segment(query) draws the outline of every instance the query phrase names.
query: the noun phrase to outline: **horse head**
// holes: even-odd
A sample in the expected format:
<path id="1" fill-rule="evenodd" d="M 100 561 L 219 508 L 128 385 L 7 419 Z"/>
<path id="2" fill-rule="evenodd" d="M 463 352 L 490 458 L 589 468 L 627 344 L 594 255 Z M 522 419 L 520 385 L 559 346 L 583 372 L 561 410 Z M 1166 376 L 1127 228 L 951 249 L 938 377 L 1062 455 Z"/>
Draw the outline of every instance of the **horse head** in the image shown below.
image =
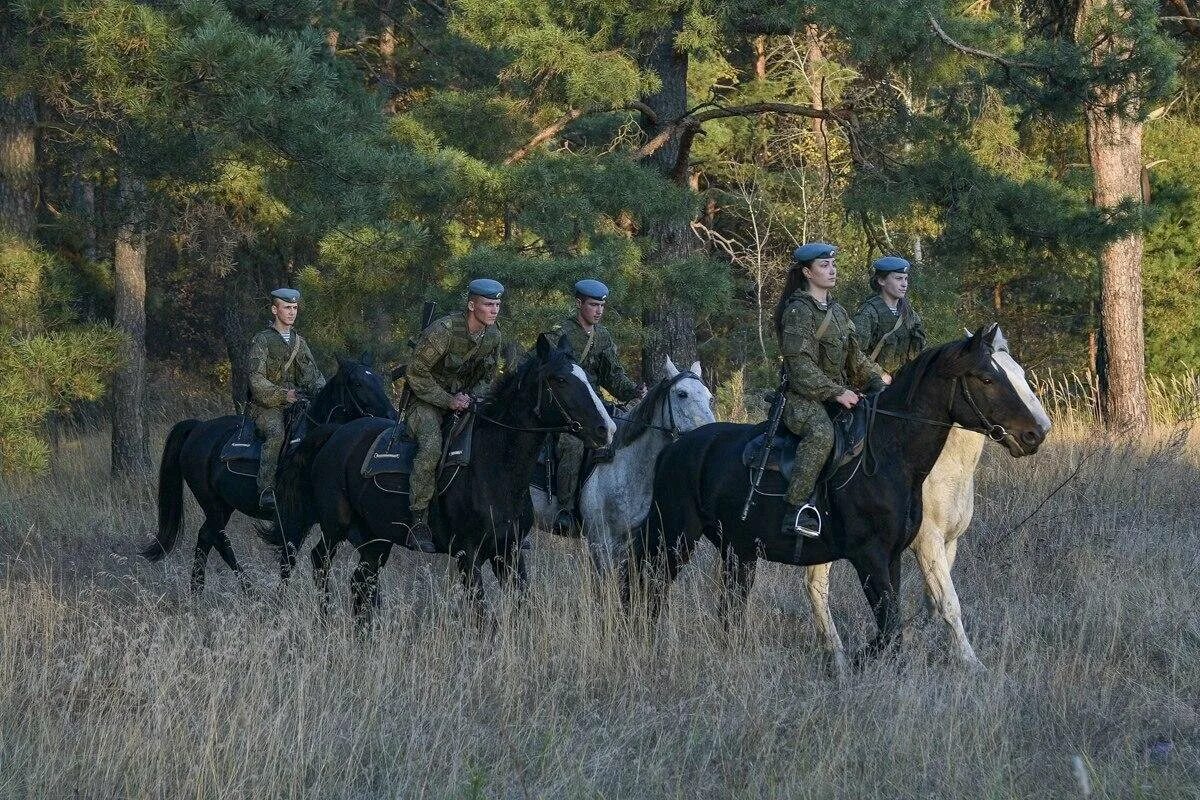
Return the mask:
<path id="1" fill-rule="evenodd" d="M 664 377 L 642 403 L 657 405 L 658 411 L 655 423 L 674 437 L 699 427 L 716 421 L 712 406 L 713 395 L 702 380 L 702 369 L 699 361 L 694 362 L 688 370 L 680 372 L 668 355 L 664 364 Z"/>
<path id="2" fill-rule="evenodd" d="M 350 417 L 369 416 L 396 419 L 398 415 L 387 394 L 383 377 L 374 369 L 372 355 L 364 353 L 358 361 L 337 357 L 338 371 L 330 382 L 333 386 L 332 402 L 335 408 L 340 405 L 344 413 Z"/>
<path id="3" fill-rule="evenodd" d="M 966 428 L 981 432 L 1005 446 L 1015 458 L 1035 453 L 1050 431 L 1051 422 L 1045 410 L 1029 385 L 1024 370 L 1012 356 L 999 325 L 992 323 L 958 343 L 951 351 L 952 356 L 939 365 L 939 372 L 953 381 L 949 408 L 952 420 Z"/>
<path id="4" fill-rule="evenodd" d="M 555 346 L 545 333 L 538 338 L 532 365 L 539 386 L 537 414 L 543 425 L 568 427 L 590 447 L 604 447 L 611 443 L 616 426 L 593 389 L 583 369 L 574 361 L 569 343 L 564 336 Z"/>

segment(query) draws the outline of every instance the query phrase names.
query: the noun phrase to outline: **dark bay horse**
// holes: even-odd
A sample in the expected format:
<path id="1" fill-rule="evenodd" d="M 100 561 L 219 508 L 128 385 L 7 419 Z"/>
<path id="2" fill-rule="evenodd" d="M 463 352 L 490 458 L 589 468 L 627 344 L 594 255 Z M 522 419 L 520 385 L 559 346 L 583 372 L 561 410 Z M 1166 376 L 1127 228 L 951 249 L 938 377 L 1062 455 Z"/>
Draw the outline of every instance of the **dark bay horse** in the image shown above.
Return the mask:
<path id="1" fill-rule="evenodd" d="M 210 550 L 214 547 L 228 566 L 240 575 L 241 569 L 225 530 L 234 510 L 259 520 L 272 520 L 273 515 L 259 510 L 256 477 L 232 472 L 220 458 L 222 447 L 239 430 L 243 417 L 229 415 L 211 420 L 183 420 L 173 427 L 165 442 L 160 466 L 158 496 L 158 530 L 151 544 L 141 554 L 151 561 L 160 561 L 173 549 L 183 521 L 183 482 L 187 483 L 206 517 L 199 530 L 194 555 L 191 583 L 193 591 L 202 591 L 205 580 L 205 567 Z M 395 420 L 396 413 L 386 393 L 383 380 L 365 359 L 359 362 L 338 358 L 338 371 L 312 400 L 305 413 L 311 423 L 344 423 L 354 419 L 372 416 Z M 306 527 L 313 525 L 312 510 L 298 504 L 292 512 L 307 517 Z M 284 551 L 282 570 L 286 577 L 295 554 Z"/>
<path id="2" fill-rule="evenodd" d="M 471 463 L 451 475 L 444 475 L 428 519 L 439 551 L 454 556 L 470 594 L 479 592 L 479 569 L 487 562 L 501 582 L 511 581 L 519 590 L 528 582 L 520 544 L 532 525 L 533 511 L 527 483 L 547 432 L 568 432 L 581 438 L 589 447 L 603 447 L 610 442 L 616 427 L 567 347 L 553 346 L 544 334 L 521 366 L 498 380 L 487 399 L 477 406 Z M 366 624 L 378 604 L 377 578 L 395 542 L 404 545 L 410 517 L 407 494 L 385 491 L 360 473 L 366 454 L 378 435 L 393 423 L 368 418 L 335 428 L 321 427 L 304 440 L 293 461 L 280 475 L 280 504 L 285 510 L 311 495 L 321 524 L 322 538 L 312 552 L 315 580 L 324 600 L 328 600 L 328 572 L 336 547 L 349 540 L 360 556 L 352 581 L 355 617 Z M 285 514 L 284 551 L 298 549 L 305 530 L 289 523 Z"/>
<path id="3" fill-rule="evenodd" d="M 759 557 L 781 563 L 811 565 L 847 558 L 855 567 L 879 629 L 868 650 L 876 653 L 896 640 L 900 621 L 898 602 L 901 556 L 921 524 L 923 483 L 940 454 L 952 423 L 987 434 L 1017 458 L 1035 453 L 1050 430 L 1050 421 L 1025 379 L 1023 370 L 1012 357 L 996 324 L 969 337 L 925 352 L 896 375 L 892 384 L 879 397 L 873 427 L 868 434 L 863 460 L 845 465 L 828 484 L 829 500 L 822 509 L 825 523 L 821 538 L 804 540 L 799 558 L 795 554 L 796 538 L 780 533 L 783 504 L 778 494 L 758 497 L 746 521 L 740 518 L 750 484 L 749 468 L 742 464 L 743 448 L 766 426 L 724 423 L 706 426 L 685 434 L 662 453 L 656 468 L 654 503 L 643 533 L 634 539 L 625 582 L 626 602 L 643 601 L 654 616 L 671 581 L 703 535 L 720 549 L 725 564 L 722 614 L 744 607 Z M 763 488 L 773 479 L 775 492 L 783 493 L 783 478 L 777 474 L 764 475 Z"/>

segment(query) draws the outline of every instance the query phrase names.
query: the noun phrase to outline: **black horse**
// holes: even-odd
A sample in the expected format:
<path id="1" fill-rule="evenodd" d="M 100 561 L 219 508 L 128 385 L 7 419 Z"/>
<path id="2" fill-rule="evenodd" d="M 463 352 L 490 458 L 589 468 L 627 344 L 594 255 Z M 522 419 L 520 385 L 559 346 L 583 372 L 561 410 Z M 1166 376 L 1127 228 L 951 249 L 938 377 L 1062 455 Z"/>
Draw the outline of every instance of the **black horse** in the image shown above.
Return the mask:
<path id="1" fill-rule="evenodd" d="M 171 430 L 164 445 L 160 468 L 158 494 L 158 529 L 153 542 L 141 552 L 149 561 L 159 561 L 173 549 L 183 521 L 183 483 L 185 479 L 206 517 L 199 530 L 194 556 L 191 581 L 193 591 L 202 591 L 205 580 L 205 567 L 210 550 L 215 546 L 225 563 L 240 576 L 242 572 L 225 530 L 228 521 L 235 510 L 259 520 L 272 520 L 273 514 L 259 510 L 256 477 L 233 472 L 219 459 L 222 448 L 238 430 L 243 420 L 241 416 L 230 415 L 207 421 L 190 419 L 179 422 Z M 380 417 L 395 420 L 396 413 L 386 393 L 383 381 L 365 357 L 361 363 L 338 358 L 338 371 L 318 393 L 304 412 L 310 423 L 343 423 L 363 417 Z M 283 550 L 281 569 L 286 578 L 294 561 L 294 552 Z M 301 504 L 294 507 L 291 513 L 308 518 L 307 528 L 314 522 L 310 508 Z"/>
<path id="2" fill-rule="evenodd" d="M 430 510 L 430 525 L 439 551 L 454 556 L 470 595 L 479 592 L 479 567 L 488 562 L 499 580 L 524 588 L 528 578 L 520 544 L 534 520 L 527 483 L 547 432 L 570 432 L 594 448 L 609 444 L 616 427 L 578 365 L 573 361 L 569 347 L 553 346 L 543 334 L 535 350 L 517 369 L 498 380 L 487 399 L 477 406 L 471 463 L 444 477 L 442 487 Z M 322 537 L 312 553 L 315 580 L 324 600 L 328 603 L 328 570 L 338 544 L 348 540 L 357 550 L 360 560 L 352 578 L 354 612 L 361 622 L 368 622 L 378 602 L 377 578 L 395 542 L 405 544 L 410 517 L 407 494 L 385 491 L 360 472 L 368 451 L 378 435 L 393 423 L 366 418 L 337 428 L 326 427 L 313 431 L 301 445 L 292 464 L 280 474 L 280 508 L 284 511 L 312 496 L 321 523 Z M 284 552 L 298 549 L 306 529 L 290 524 L 285 513 Z"/>
<path id="3" fill-rule="evenodd" d="M 845 465 L 829 480 L 823 535 L 804 541 L 798 558 L 795 553 L 796 538 L 781 533 L 783 477 L 774 472 L 764 476 L 763 489 L 771 479 L 775 493 L 759 496 L 745 522 L 740 518 L 751 480 L 741 457 L 748 443 L 765 430 L 765 425 L 713 424 L 687 433 L 663 452 L 656 467 L 654 504 L 643 532 L 634 539 L 625 582 L 625 602 L 643 601 L 655 616 L 670 582 L 703 535 L 720 549 L 725 564 L 722 615 L 743 607 L 754 578 L 758 558 L 798 565 L 819 564 L 845 558 L 855 566 L 879 630 L 868 651 L 877 652 L 893 642 L 899 631 L 898 597 L 901 555 L 920 527 L 922 485 L 941 451 L 951 424 L 982 432 L 1004 445 L 1014 458 L 1034 454 L 1048 433 L 1051 422 L 1026 382 L 1022 368 L 1012 359 L 998 326 L 993 325 L 965 339 L 926 351 L 902 370 L 879 397 L 862 460 Z"/>

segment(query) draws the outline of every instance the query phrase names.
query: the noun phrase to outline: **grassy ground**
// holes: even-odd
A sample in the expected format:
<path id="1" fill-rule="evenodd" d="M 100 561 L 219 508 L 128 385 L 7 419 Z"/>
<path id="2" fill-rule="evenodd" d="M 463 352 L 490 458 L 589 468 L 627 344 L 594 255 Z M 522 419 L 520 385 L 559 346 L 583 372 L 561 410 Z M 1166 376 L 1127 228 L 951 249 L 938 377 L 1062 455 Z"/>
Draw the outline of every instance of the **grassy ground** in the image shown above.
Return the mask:
<path id="1" fill-rule="evenodd" d="M 134 554 L 153 524 L 152 487 L 110 485 L 106 473 L 107 444 L 100 435 L 63 440 L 54 474 L 32 485 L 0 487 L 0 797 L 353 797 L 502 797 L 1059 798 L 1085 796 L 1078 770 L 1094 797 L 1200 797 L 1200 631 L 1195 590 L 1200 562 L 1200 452 L 1168 432 L 1127 446 L 1092 438 L 1086 424 L 1061 425 L 1041 455 L 1017 462 L 995 447 L 985 454 L 975 520 L 955 571 L 972 636 L 989 672 L 970 675 L 944 660 L 941 630 L 931 624 L 893 660 L 873 663 L 842 685 L 828 679 L 819 656 L 798 571 L 773 565 L 761 571 L 746 629 L 730 641 L 715 620 L 713 558 L 689 566 L 655 638 L 625 629 L 613 602 L 596 600 L 578 544 L 539 536 L 534 551 L 534 590 L 520 611 L 488 585 L 495 632 L 484 636 L 458 613 L 445 559 L 397 551 L 384 574 L 385 610 L 375 636 L 361 641 L 345 618 L 349 553 L 340 554 L 335 588 L 344 606 L 327 621 L 319 617 L 306 564 L 290 587 L 278 589 L 272 551 L 252 538 L 244 518 L 233 525 L 233 541 L 259 588 L 242 594 L 213 555 L 207 594 L 194 600 L 185 586 L 198 512 L 190 505 L 186 536 L 164 565 L 147 565 Z M 845 565 L 835 568 L 835 614 L 850 645 L 862 645 L 871 631 L 862 594 Z M 1012 527 L 1066 479 L 1039 515 L 1015 532 Z M 906 594 L 915 613 L 919 580 L 909 563 Z"/>

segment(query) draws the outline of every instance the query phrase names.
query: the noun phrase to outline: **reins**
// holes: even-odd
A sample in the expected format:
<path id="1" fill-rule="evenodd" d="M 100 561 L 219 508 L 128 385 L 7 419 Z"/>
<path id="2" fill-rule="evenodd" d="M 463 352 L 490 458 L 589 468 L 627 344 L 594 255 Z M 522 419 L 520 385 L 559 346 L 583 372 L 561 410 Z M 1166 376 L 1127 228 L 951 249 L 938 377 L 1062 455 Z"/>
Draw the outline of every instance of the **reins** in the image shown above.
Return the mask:
<path id="1" fill-rule="evenodd" d="M 675 406 L 670 389 L 687 378 L 693 378 L 700 381 L 699 376 L 689 370 L 680 372 L 671 379 L 664 388 L 664 395 L 659 406 L 665 409 L 669 424 L 665 426 L 647 422 L 643 424 L 645 428 L 659 431 L 668 435 L 674 442 L 681 434 L 676 423 Z M 634 417 L 612 414 L 613 418 L 626 422 L 632 422 Z"/>

